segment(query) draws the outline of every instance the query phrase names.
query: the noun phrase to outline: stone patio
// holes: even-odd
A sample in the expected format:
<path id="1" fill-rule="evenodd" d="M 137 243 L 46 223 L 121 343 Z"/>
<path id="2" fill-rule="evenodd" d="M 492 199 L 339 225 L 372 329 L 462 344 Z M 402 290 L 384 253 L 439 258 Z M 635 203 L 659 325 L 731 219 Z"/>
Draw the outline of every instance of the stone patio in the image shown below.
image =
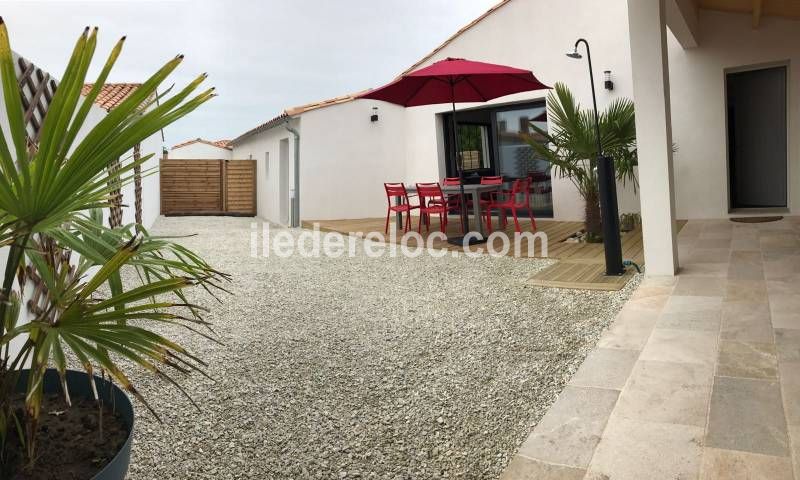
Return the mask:
<path id="1" fill-rule="evenodd" d="M 646 278 L 555 403 L 531 433 L 503 475 L 502 480 L 642 480 L 736 479 L 763 480 L 800 479 L 797 461 L 800 450 L 800 238 L 800 218 L 794 217 L 771 223 L 745 224 L 726 221 L 690 221 L 679 233 L 679 251 L 682 268 L 677 278 Z"/>

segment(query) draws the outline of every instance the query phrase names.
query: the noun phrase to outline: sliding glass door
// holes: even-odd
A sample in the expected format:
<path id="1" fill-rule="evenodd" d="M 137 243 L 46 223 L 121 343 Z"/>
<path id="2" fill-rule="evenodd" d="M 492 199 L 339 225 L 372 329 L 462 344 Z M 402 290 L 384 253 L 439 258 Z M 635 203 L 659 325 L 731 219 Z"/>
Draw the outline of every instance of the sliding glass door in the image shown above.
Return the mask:
<path id="1" fill-rule="evenodd" d="M 553 212 L 551 180 L 551 164 L 537 155 L 529 143 L 530 139 L 542 142 L 545 140 L 532 126 L 547 131 L 547 117 L 545 103 L 530 105 L 500 109 L 495 112 L 497 139 L 497 157 L 498 174 L 508 179 L 531 177 L 532 182 L 531 195 L 531 205 L 535 214 L 539 216 L 552 216 Z"/>
<path id="2" fill-rule="evenodd" d="M 543 142 L 544 138 L 535 131 L 534 126 L 547 131 L 547 116 L 545 102 L 541 101 L 466 110 L 457 112 L 459 140 L 459 151 L 462 155 L 466 181 L 478 183 L 481 176 L 494 175 L 502 175 L 507 182 L 517 179 L 531 178 L 532 182 L 530 204 L 535 215 L 541 217 L 552 217 L 553 213 L 551 178 L 551 165 L 545 160 L 539 157 L 529 143 L 530 140 Z M 453 160 L 451 120 L 450 114 L 445 114 L 443 118 L 446 152 L 446 176 L 452 177 L 457 176 L 457 169 Z"/>

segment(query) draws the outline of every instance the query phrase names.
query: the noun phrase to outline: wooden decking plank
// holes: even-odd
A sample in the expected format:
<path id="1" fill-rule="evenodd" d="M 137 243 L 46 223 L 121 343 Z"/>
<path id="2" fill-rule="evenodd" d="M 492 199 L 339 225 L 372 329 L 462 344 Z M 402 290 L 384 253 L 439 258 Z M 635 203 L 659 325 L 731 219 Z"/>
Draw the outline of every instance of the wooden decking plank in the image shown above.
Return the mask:
<path id="1" fill-rule="evenodd" d="M 548 258 L 558 261 L 538 272 L 528 281 L 533 285 L 560 288 L 571 288 L 612 291 L 621 289 L 631 277 L 633 273 L 629 271 L 621 277 L 608 277 L 604 275 L 604 253 L 602 244 L 565 243 L 564 240 L 582 227 L 582 222 L 563 222 L 540 219 L 537 223 L 537 232 L 544 232 L 548 238 Z M 372 232 L 384 233 L 385 218 L 374 218 L 312 221 L 302 221 L 303 227 L 310 228 L 316 223 L 321 231 L 350 234 L 361 231 L 362 236 Z M 641 229 L 637 229 L 622 236 L 623 258 L 629 258 L 641 264 L 643 260 L 643 247 Z M 460 234 L 459 218 L 451 215 L 448 220 L 446 232 L 450 234 Z M 460 248 L 443 241 L 436 240 L 432 247 L 451 250 Z M 523 232 L 532 230 L 529 219 L 520 219 L 520 226 Z M 515 231 L 512 221 L 502 230 L 513 239 Z M 439 231 L 439 222 L 437 218 L 431 218 L 430 232 Z M 522 240 L 520 247 L 521 256 L 527 258 L 527 240 Z M 416 231 L 419 217 L 412 217 L 412 229 Z M 399 230 L 395 238 L 386 240 L 398 242 L 404 233 Z M 537 241 L 537 250 L 533 253 L 537 257 L 541 257 L 542 251 Z M 423 225 L 422 238 L 427 239 L 429 232 Z M 513 257 L 516 245 L 512 244 L 508 254 Z M 395 225 L 395 218 L 392 214 L 389 225 Z"/>
<path id="2" fill-rule="evenodd" d="M 630 271 L 626 272 L 625 275 L 618 277 L 605 277 L 603 265 L 579 264 L 570 265 L 570 262 L 562 261 L 543 270 L 532 277 L 529 281 L 532 285 L 547 287 L 599 290 L 613 291 L 621 289 L 634 274 Z M 579 275 L 569 280 L 564 280 L 563 271 L 572 272 L 580 272 Z M 558 275 L 552 275 L 556 271 L 560 271 Z M 576 266 L 581 268 L 575 269 Z"/>
<path id="3" fill-rule="evenodd" d="M 584 266 L 580 264 L 576 264 L 565 262 L 560 262 L 561 267 L 557 273 L 549 277 L 550 280 L 559 281 L 572 281 L 578 277 Z"/>

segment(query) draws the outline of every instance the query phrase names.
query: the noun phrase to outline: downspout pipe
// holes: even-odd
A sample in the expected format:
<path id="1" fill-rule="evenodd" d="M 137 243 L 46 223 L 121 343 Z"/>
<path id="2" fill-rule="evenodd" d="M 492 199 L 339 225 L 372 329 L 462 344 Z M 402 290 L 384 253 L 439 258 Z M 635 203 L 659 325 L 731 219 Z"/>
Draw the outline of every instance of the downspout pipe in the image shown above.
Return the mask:
<path id="1" fill-rule="evenodd" d="M 300 181 L 299 177 L 300 167 L 300 132 L 289 124 L 291 120 L 290 118 L 286 120 L 285 127 L 294 137 L 294 187 L 294 201 L 292 202 L 291 223 L 291 227 L 295 228 L 300 226 Z"/>

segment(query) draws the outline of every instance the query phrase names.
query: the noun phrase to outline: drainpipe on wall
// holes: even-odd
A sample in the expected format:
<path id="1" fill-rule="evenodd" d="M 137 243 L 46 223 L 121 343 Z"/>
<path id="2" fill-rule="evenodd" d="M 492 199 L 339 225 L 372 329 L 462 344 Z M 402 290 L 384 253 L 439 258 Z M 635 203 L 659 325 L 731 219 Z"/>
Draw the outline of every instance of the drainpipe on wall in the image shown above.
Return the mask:
<path id="1" fill-rule="evenodd" d="M 285 127 L 289 132 L 293 134 L 294 138 L 294 196 L 292 204 L 291 221 L 291 227 L 300 227 L 300 208 L 299 210 L 300 194 L 299 169 L 300 165 L 300 153 L 299 149 L 300 145 L 300 135 L 298 131 L 289 124 L 290 119 L 287 119 Z"/>

